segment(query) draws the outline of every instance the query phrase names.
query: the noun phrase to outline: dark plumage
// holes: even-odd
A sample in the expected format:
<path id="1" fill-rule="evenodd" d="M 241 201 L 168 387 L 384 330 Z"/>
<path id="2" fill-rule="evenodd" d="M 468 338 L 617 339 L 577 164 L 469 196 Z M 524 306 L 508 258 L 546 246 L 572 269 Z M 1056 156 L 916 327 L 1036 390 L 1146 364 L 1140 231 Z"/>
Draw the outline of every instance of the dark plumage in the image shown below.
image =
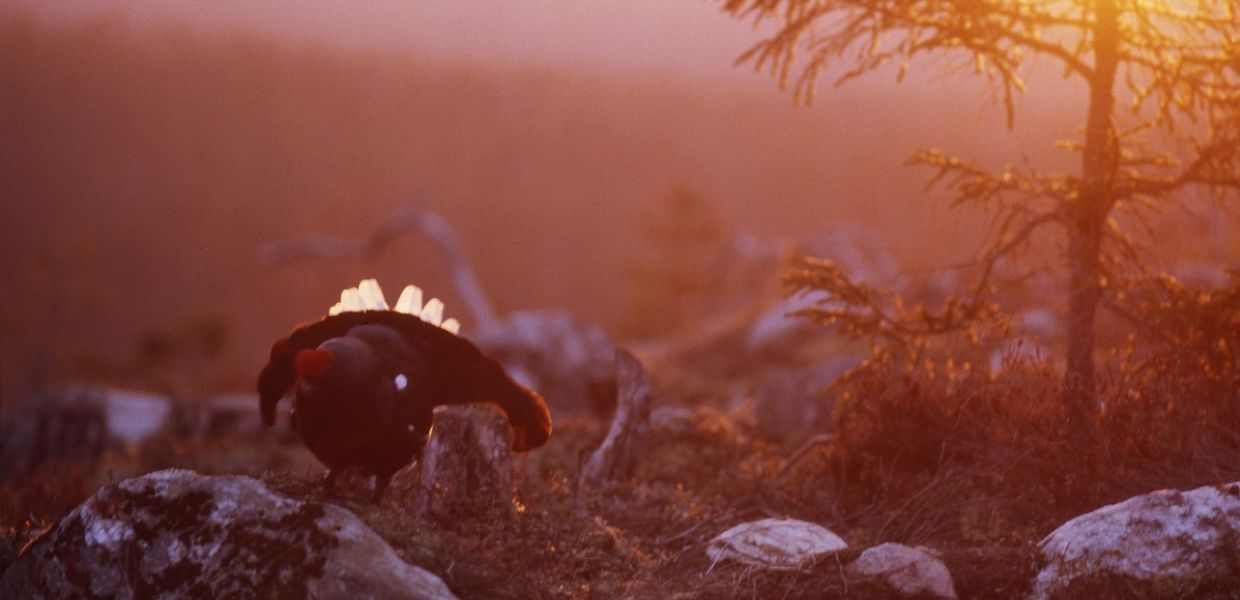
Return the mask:
<path id="1" fill-rule="evenodd" d="M 301 327 L 273 345 L 269 361 L 258 380 L 262 418 L 266 426 L 274 425 L 276 404 L 293 389 L 293 409 L 291 424 L 309 448 L 329 469 L 326 481 L 330 485 L 341 469 L 358 466 L 377 476 L 373 500 L 378 501 L 394 473 L 421 455 L 431 430 L 434 406 L 474 402 L 491 402 L 505 411 L 514 433 L 514 451 L 523 452 L 543 445 L 552 429 L 548 408 L 540 395 L 514 382 L 497 362 L 485 356 L 469 341 L 411 314 L 386 309 L 339 313 Z"/>

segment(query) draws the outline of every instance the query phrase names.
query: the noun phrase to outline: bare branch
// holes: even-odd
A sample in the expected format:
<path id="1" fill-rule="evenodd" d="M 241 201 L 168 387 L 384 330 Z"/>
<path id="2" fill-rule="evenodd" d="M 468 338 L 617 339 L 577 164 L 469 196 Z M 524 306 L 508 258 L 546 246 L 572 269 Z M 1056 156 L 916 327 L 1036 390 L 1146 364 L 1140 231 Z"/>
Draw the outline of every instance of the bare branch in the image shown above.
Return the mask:
<path id="1" fill-rule="evenodd" d="M 1018 73 L 1027 51 L 1057 59 L 1066 71 L 1088 79 L 1094 73 L 1068 42 L 1057 42 L 1059 31 L 1080 31 L 1088 26 L 1072 2 L 1013 3 L 996 0 L 924 0 L 918 3 L 894 0 L 836 0 L 828 2 L 809 2 L 805 0 L 743 0 L 725 2 L 724 11 L 740 18 L 752 17 L 756 24 L 769 19 L 783 22 L 778 32 L 747 50 L 736 62 L 753 64 L 756 70 L 769 69 L 785 88 L 799 48 L 809 51 L 793 93 L 798 100 L 812 101 L 818 75 L 831 70 L 835 61 L 852 64 L 834 81 L 837 86 L 891 62 L 900 62 L 902 75 L 910 60 L 919 55 L 944 51 L 965 53 L 978 72 L 999 88 L 1010 126 L 1015 116 L 1013 96 L 1025 87 Z"/>

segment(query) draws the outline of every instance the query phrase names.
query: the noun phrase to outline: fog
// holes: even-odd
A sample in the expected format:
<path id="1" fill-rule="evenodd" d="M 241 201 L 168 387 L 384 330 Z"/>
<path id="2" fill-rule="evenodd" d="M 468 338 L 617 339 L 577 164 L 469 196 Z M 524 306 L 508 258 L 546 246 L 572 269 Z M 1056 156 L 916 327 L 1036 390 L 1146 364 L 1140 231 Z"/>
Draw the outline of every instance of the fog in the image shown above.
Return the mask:
<path id="1" fill-rule="evenodd" d="M 189 24 L 203 30 L 246 32 L 292 40 L 315 40 L 341 47 L 380 49 L 415 53 L 426 58 L 475 60 L 492 64 L 517 64 L 647 73 L 666 73 L 708 79 L 754 80 L 730 67 L 730 58 L 740 54 L 752 41 L 751 26 L 720 15 L 715 4 L 704 0 L 604 2 L 576 0 L 536 0 L 514 3 L 479 0 L 431 0 L 427 1 L 369 0 L 364 2 L 256 0 L 228 0 L 217 2 L 130 0 L 69 0 L 54 3 L 25 0 L 8 0 L 8 4 L 56 21 L 78 21 L 105 15 L 127 22 L 144 25 Z"/>
<path id="2" fill-rule="evenodd" d="M 930 173 L 902 166 L 914 148 L 937 145 L 992 166 L 1022 160 L 1071 169 L 1077 157 L 1051 148 L 1054 140 L 1072 136 L 1083 111 L 1083 94 L 1044 72 L 1033 76 L 1046 92 L 1019 99 L 1020 119 L 1010 132 L 986 87 L 928 64 L 899 86 L 882 74 L 841 89 L 826 87 L 812 107 L 798 105 L 767 76 L 731 63 L 758 36 L 748 24 L 728 20 L 708 2 L 314 2 L 81 1 L 0 3 L 0 106 L 6 126 L 0 145 L 4 290 L 0 292 L 5 404 L 31 381 L 122 372 L 152 333 L 183 331 L 187 323 L 218 322 L 229 334 L 223 356 L 192 377 L 211 389 L 247 389 L 271 339 L 328 309 L 341 288 L 373 275 L 393 288 L 415 281 L 459 311 L 460 301 L 434 248 L 411 234 L 371 260 L 319 261 L 267 269 L 257 259 L 264 243 L 310 234 L 364 237 L 394 211 L 413 202 L 442 214 L 459 232 L 468 259 L 501 310 L 562 307 L 615 332 L 631 306 L 626 266 L 644 259 L 638 223 L 655 215 L 671 189 L 690 188 L 705 197 L 727 230 L 771 241 L 810 235 L 833 222 L 858 222 L 882 233 L 907 267 L 920 268 L 966 259 L 977 249 L 980 216 L 948 209 L 941 192 L 923 190 Z"/>

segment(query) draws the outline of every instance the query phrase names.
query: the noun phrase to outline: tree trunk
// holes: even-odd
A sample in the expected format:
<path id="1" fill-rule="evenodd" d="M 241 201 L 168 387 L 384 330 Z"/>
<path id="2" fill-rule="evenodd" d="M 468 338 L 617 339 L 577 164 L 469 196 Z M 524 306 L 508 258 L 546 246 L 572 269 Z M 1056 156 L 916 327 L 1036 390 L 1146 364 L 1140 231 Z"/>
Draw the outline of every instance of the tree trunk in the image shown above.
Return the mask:
<path id="1" fill-rule="evenodd" d="M 1115 0 L 1096 0 L 1093 29 L 1094 70 L 1090 82 L 1090 96 L 1082 160 L 1081 188 L 1077 197 L 1069 201 L 1067 212 L 1068 259 L 1070 272 L 1067 363 L 1064 385 L 1064 398 L 1074 427 L 1084 428 L 1096 410 L 1093 354 L 1095 334 L 1095 317 L 1102 290 L 1101 247 L 1105 223 L 1114 202 L 1112 187 L 1118 159 L 1117 142 L 1111 119 L 1114 103 L 1113 91 L 1118 57 L 1118 10 Z"/>
<path id="2" fill-rule="evenodd" d="M 1101 227 L 1097 221 L 1086 216 L 1072 215 L 1068 236 L 1068 249 L 1070 266 L 1067 365 L 1064 383 L 1065 400 L 1070 416 L 1077 425 L 1091 416 L 1096 405 L 1095 396 L 1093 351 L 1095 338 L 1095 315 L 1101 292 L 1099 284 L 1100 272 L 1099 258 L 1101 235 Z"/>

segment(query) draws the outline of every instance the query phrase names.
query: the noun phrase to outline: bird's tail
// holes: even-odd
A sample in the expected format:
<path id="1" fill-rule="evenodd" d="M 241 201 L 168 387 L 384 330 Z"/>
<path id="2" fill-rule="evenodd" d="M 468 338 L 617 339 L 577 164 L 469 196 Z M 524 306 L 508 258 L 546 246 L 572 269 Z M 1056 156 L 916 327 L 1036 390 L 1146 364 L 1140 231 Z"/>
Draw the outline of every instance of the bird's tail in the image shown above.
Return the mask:
<path id="1" fill-rule="evenodd" d="M 409 285 L 404 288 L 394 308 L 389 306 L 376 279 L 367 279 L 360 282 L 358 286 L 342 290 L 340 301 L 329 309 L 329 316 L 350 312 L 360 312 L 378 310 L 390 310 L 415 316 L 426 322 L 455 334 L 459 333 L 461 323 L 455 318 L 443 319 L 444 303 L 436 297 L 423 304 L 423 290 L 415 285 Z"/>
<path id="2" fill-rule="evenodd" d="M 552 421 L 546 402 L 538 393 L 517 383 L 508 376 L 501 365 L 493 359 L 484 357 L 473 366 L 469 375 L 471 394 L 461 400 L 469 402 L 487 402 L 497 405 L 505 412 L 514 434 L 513 451 L 524 452 L 540 447 L 548 440 L 552 430 Z"/>

